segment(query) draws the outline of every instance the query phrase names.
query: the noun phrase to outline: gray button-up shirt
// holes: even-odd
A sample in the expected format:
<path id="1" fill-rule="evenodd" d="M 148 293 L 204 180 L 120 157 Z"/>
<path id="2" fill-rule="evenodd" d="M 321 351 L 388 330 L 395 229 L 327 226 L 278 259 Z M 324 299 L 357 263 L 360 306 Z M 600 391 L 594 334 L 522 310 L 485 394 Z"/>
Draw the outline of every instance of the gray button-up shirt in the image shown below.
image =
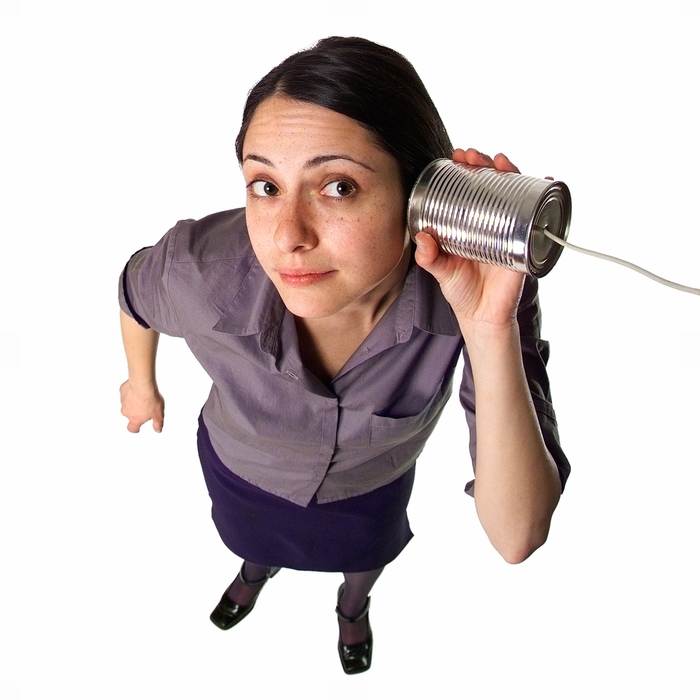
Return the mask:
<path id="1" fill-rule="evenodd" d="M 403 291 L 328 387 L 302 365 L 294 320 L 256 259 L 249 242 L 243 208 L 177 223 L 155 246 L 138 251 L 127 264 L 119 284 L 121 308 L 143 325 L 169 335 L 183 337 L 214 383 L 202 412 L 212 443 L 222 462 L 238 476 L 266 491 L 305 506 L 315 496 L 320 503 L 364 494 L 394 480 L 413 466 L 451 394 L 452 375 L 464 345 L 456 319 L 433 277 L 414 264 L 408 272 Z M 536 280 L 528 279 L 520 306 L 519 319 L 525 368 L 545 441 L 559 468 L 563 484 L 570 469 L 559 443 L 545 367 L 549 345 L 540 339 Z M 471 458 L 475 455 L 475 414 L 473 381 L 467 356 L 460 394 L 469 427 Z"/>

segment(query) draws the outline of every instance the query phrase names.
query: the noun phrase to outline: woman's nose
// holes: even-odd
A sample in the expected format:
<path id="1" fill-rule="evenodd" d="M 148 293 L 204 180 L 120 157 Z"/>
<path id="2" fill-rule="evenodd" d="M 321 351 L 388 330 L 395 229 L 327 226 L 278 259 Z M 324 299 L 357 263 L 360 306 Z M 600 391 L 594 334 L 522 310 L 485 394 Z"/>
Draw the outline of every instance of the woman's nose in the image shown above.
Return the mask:
<path id="1" fill-rule="evenodd" d="M 280 203 L 278 218 L 274 239 L 277 246 L 281 251 L 289 253 L 313 249 L 318 243 L 315 233 L 311 208 L 307 202 L 301 196 L 293 196 Z"/>

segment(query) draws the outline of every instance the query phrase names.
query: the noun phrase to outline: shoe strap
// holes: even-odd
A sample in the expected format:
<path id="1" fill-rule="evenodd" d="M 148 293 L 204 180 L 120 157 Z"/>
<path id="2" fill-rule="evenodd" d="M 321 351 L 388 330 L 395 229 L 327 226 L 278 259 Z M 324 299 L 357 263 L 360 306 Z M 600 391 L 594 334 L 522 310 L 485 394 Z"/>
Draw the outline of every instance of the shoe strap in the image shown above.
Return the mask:
<path id="1" fill-rule="evenodd" d="M 339 619 L 344 622 L 349 623 L 353 623 L 358 622 L 365 618 L 368 615 L 370 606 L 371 598 L 372 597 L 368 596 L 365 604 L 362 610 L 356 617 L 352 618 L 345 616 L 342 612 L 340 608 L 340 600 L 339 600 L 335 611 Z"/>
<path id="2" fill-rule="evenodd" d="M 244 585 L 252 587 L 257 586 L 263 585 L 279 571 L 279 568 L 269 567 L 267 574 L 263 578 L 256 581 L 250 581 L 246 578 L 244 568 L 245 570 L 245 562 L 243 562 L 239 574 L 239 576 Z"/>

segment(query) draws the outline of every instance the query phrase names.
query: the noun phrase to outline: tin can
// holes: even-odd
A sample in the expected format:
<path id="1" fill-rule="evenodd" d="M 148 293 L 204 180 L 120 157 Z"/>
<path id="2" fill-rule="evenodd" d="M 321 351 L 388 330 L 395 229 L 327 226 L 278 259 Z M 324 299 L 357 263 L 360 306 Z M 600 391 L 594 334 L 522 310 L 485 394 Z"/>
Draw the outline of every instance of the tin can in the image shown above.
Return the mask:
<path id="1" fill-rule="evenodd" d="M 418 177 L 409 198 L 407 219 L 409 232 L 412 237 L 424 229 L 434 233 L 441 249 L 451 254 L 511 269 L 537 277 L 542 277 L 550 272 L 560 257 L 563 247 L 546 236 L 543 229 L 560 239 L 566 240 L 571 218 L 571 197 L 569 189 L 563 182 L 531 177 L 515 173 L 457 163 L 447 159 L 438 159 L 429 164 Z"/>

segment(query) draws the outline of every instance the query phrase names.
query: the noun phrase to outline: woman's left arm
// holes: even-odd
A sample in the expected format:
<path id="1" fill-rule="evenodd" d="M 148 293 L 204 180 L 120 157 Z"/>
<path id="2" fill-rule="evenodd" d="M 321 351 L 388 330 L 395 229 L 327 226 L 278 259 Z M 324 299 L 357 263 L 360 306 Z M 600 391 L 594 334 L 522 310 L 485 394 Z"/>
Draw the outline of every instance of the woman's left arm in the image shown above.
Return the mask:
<path id="1" fill-rule="evenodd" d="M 458 320 L 472 367 L 475 389 L 477 447 L 474 495 L 478 516 L 493 546 L 510 563 L 520 563 L 546 541 L 552 516 L 561 494 L 561 481 L 555 464 L 545 445 L 529 390 L 522 359 L 519 329 L 516 314 L 525 276 L 511 270 L 464 259 L 440 251 L 435 240 L 426 232 L 416 236 L 416 261 L 437 279 Z M 517 168 L 501 153 L 493 159 L 473 149 L 465 151 L 459 149 L 452 155 L 455 161 L 517 172 Z"/>

